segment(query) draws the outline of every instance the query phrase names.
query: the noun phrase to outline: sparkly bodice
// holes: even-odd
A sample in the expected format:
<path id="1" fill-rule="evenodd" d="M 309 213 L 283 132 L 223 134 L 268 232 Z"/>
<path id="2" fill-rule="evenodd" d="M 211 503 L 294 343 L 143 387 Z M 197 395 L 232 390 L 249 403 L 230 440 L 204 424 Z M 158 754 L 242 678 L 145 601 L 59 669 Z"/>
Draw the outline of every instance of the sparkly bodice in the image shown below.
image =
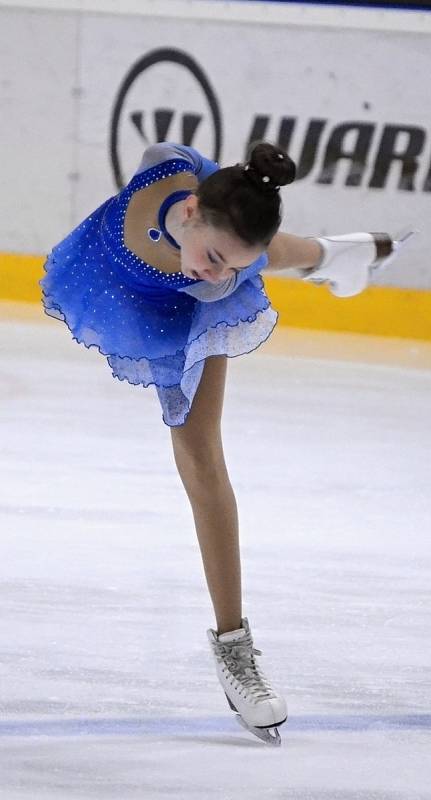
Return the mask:
<path id="1" fill-rule="evenodd" d="M 134 193 L 170 176 L 183 172 L 190 172 L 190 163 L 180 158 L 166 161 L 134 176 L 124 189 L 108 201 L 104 211 L 100 230 L 103 243 L 115 267 L 123 273 L 125 281 L 136 286 L 162 285 L 166 288 L 176 289 L 195 284 L 196 280 L 187 277 L 180 271 L 168 273 L 161 270 L 145 261 L 134 252 L 126 246 L 124 231 L 126 211 Z M 164 200 L 157 215 L 158 225 L 164 237 L 169 241 L 171 246 L 179 247 L 166 230 L 164 222 L 170 205 L 180 199 L 179 194 L 186 196 L 192 191 L 184 190 L 184 192 L 174 192 Z"/>
<path id="2" fill-rule="evenodd" d="M 186 277 L 178 270 L 180 259 L 177 243 L 169 240 L 163 218 L 168 206 L 179 199 L 174 190 L 195 189 L 196 183 L 215 171 L 216 165 L 188 147 L 162 143 L 145 156 L 156 160 L 133 176 L 128 185 L 115 196 L 107 199 L 51 250 L 44 267 L 46 273 L 40 282 L 45 310 L 51 316 L 65 322 L 76 341 L 88 347 L 95 347 L 105 356 L 114 377 L 136 386 L 155 386 L 163 411 L 163 421 L 170 426 L 183 426 L 190 412 L 207 358 L 214 356 L 235 357 L 253 350 L 268 338 L 277 320 L 277 313 L 270 306 L 259 271 L 266 265 L 267 257 L 265 252 L 250 266 L 235 273 L 234 279 L 216 285 Z M 152 227 L 157 238 L 153 240 L 147 233 Z M 164 154 L 173 150 L 176 157 L 164 158 Z M 178 149 L 191 159 L 175 154 Z M 160 266 L 177 272 L 162 272 Z"/>

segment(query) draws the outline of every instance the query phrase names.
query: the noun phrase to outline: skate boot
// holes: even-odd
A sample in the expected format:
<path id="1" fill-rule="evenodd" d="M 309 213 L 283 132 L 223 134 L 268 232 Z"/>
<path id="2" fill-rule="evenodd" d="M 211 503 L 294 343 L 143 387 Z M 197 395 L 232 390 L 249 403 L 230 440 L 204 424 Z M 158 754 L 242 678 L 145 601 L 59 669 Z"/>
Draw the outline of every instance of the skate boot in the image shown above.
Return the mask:
<path id="1" fill-rule="evenodd" d="M 418 231 L 408 229 L 402 232 L 394 240 L 386 233 L 367 233 L 363 232 L 321 237 L 305 237 L 317 240 L 322 248 L 322 256 L 319 264 L 310 269 L 300 269 L 300 275 L 303 280 L 317 284 L 328 283 L 331 293 L 339 297 L 348 297 L 358 294 L 364 290 L 368 285 L 373 273 L 378 273 L 384 269 L 394 260 L 402 246 Z"/>
<path id="2" fill-rule="evenodd" d="M 265 742 L 276 746 L 282 743 L 276 726 L 285 722 L 287 718 L 287 709 L 285 700 L 279 692 L 272 688 L 256 663 L 254 655 L 262 655 L 261 651 L 254 648 L 252 636 L 247 618 L 242 618 L 240 629 L 218 635 L 214 629 L 208 629 L 207 634 L 216 662 L 217 674 L 231 709 L 236 712 L 239 724 Z M 270 734 L 270 729 L 274 729 L 274 734 Z"/>

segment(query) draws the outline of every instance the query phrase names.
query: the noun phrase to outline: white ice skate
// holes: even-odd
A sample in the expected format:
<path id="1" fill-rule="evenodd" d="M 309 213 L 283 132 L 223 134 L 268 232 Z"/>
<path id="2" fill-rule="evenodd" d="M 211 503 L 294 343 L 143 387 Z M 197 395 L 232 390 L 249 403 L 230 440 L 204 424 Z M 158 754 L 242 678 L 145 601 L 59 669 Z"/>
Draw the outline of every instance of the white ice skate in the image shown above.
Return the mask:
<path id="1" fill-rule="evenodd" d="M 247 618 L 242 618 L 240 629 L 218 635 L 214 629 L 208 629 L 207 634 L 216 662 L 217 674 L 231 709 L 236 712 L 239 724 L 265 742 L 277 746 L 282 743 L 277 727 L 287 720 L 287 705 L 281 694 L 271 687 L 255 661 L 255 655 L 262 655 L 261 651 L 254 648 L 252 636 Z M 274 728 L 274 734 L 269 733 Z"/>
<path id="2" fill-rule="evenodd" d="M 393 239 L 386 233 L 369 233 L 363 232 L 321 237 L 305 237 L 313 238 L 319 242 L 323 250 L 321 261 L 314 268 L 300 270 L 302 279 L 317 284 L 327 283 L 332 294 L 339 297 L 348 297 L 358 294 L 364 290 L 368 285 L 373 273 L 378 273 L 391 264 L 407 241 L 419 231 L 409 229 L 401 232 Z"/>

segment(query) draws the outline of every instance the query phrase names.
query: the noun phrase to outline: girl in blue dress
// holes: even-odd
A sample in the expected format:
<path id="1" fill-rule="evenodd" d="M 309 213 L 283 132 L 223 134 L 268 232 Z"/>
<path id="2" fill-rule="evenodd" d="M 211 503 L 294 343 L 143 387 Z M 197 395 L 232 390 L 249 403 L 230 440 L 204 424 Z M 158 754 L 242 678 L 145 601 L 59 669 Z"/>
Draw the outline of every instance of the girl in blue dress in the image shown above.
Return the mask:
<path id="1" fill-rule="evenodd" d="M 124 189 L 106 201 L 51 250 L 41 283 L 45 313 L 64 321 L 78 343 L 96 347 L 105 356 L 115 378 L 146 387 L 154 384 L 161 404 L 163 421 L 170 429 L 175 463 L 192 507 L 205 572 L 218 626 L 207 631 L 219 679 L 231 708 L 238 713 L 239 722 L 265 741 L 280 744 L 277 727 L 287 719 L 286 703 L 280 691 L 271 686 L 258 665 L 249 624 L 241 609 L 241 574 L 237 506 L 224 458 L 220 424 L 228 358 L 251 352 L 269 337 L 279 316 L 266 297 L 261 270 L 299 268 L 304 279 L 329 282 L 332 291 L 342 296 L 359 292 L 367 285 L 371 265 L 392 250 L 390 238 L 366 233 L 327 238 L 300 237 L 278 232 L 282 219 L 279 188 L 295 179 L 295 164 L 282 149 L 265 141 L 253 145 L 246 162 L 222 169 L 193 148 L 165 142 L 147 148 L 138 169 Z"/>

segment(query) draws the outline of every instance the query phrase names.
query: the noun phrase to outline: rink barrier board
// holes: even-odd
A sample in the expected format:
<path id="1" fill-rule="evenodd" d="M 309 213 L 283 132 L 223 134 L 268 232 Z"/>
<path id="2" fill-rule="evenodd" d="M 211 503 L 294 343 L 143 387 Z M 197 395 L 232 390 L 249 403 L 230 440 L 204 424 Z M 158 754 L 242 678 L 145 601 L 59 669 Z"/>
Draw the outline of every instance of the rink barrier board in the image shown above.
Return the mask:
<path id="1" fill-rule="evenodd" d="M 171 19 L 181 19 L 254 23 L 260 25 L 314 26 L 347 29 L 413 32 L 420 34 L 429 34 L 431 30 L 431 14 L 427 8 L 404 8 L 400 6 L 364 6 L 358 3 L 304 3 L 255 0 L 251 3 L 240 0 L 219 2 L 219 0 L 139 0 L 95 0 L 6 0 L 0 0 L 0 8 L 65 13 L 149 17 Z"/>
<path id="2" fill-rule="evenodd" d="M 295 279 L 263 276 L 265 289 L 274 308 L 279 313 L 278 324 L 294 327 L 332 331 L 340 331 L 416 339 L 431 340 L 431 291 L 383 286 L 372 286 L 354 298 L 337 298 L 324 286 L 317 287 Z M 44 273 L 43 266 L 46 257 L 5 253 L 0 255 L 0 299 L 34 303 L 41 303 L 41 291 L 38 282 Z"/>
<path id="3" fill-rule="evenodd" d="M 11 13 L 9 4 L 0 4 L 0 16 L 9 48 L 3 48 L 3 102 L 9 121 L 4 128 L 4 184 L 11 187 L 3 201 L 1 249 L 6 252 L 44 253 L 62 232 L 67 233 L 106 198 L 122 189 L 139 164 L 144 148 L 153 140 L 173 139 L 194 145 L 223 166 L 236 163 L 247 143 L 256 136 L 284 142 L 299 164 L 301 179 L 281 192 L 286 205 L 285 227 L 299 235 L 338 233 L 361 229 L 395 231 L 409 224 L 423 233 L 413 245 L 408 261 L 403 257 L 379 284 L 431 291 L 429 204 L 431 189 L 428 84 L 431 15 L 392 11 L 375 11 L 349 8 L 295 4 L 167 0 L 84 1 L 58 0 L 14 4 L 16 8 L 32 8 L 31 13 Z M 254 56 L 264 35 L 266 46 L 278 56 L 265 58 L 265 70 L 258 69 Z M 224 51 L 211 46 L 216 36 L 235 54 L 232 73 L 226 73 Z M 202 37 L 195 38 L 196 21 L 212 13 L 220 15 L 202 28 Z M 43 212 L 35 219 L 33 198 L 25 188 L 38 185 L 38 199 Z M 161 76 L 152 83 L 153 68 L 144 65 L 157 58 Z M 19 41 L 26 59 L 13 59 L 15 39 Z M 385 81 L 377 79 L 383 62 L 392 64 Z M 358 71 L 357 64 L 368 47 L 367 70 Z M 193 87 L 193 115 L 190 119 L 188 89 Z M 403 85 L 403 103 L 393 88 L 394 84 Z M 288 77 L 286 89 L 280 89 L 280 74 Z M 364 136 L 363 155 L 354 155 Z M 370 41 L 369 31 L 385 33 Z M 56 132 L 55 148 L 50 147 L 53 128 Z M 253 77 L 253 92 L 249 95 L 250 73 Z M 26 153 L 24 176 L 21 154 Z M 133 74 L 135 79 L 123 95 Z M 16 208 L 21 222 L 16 225 Z"/>

